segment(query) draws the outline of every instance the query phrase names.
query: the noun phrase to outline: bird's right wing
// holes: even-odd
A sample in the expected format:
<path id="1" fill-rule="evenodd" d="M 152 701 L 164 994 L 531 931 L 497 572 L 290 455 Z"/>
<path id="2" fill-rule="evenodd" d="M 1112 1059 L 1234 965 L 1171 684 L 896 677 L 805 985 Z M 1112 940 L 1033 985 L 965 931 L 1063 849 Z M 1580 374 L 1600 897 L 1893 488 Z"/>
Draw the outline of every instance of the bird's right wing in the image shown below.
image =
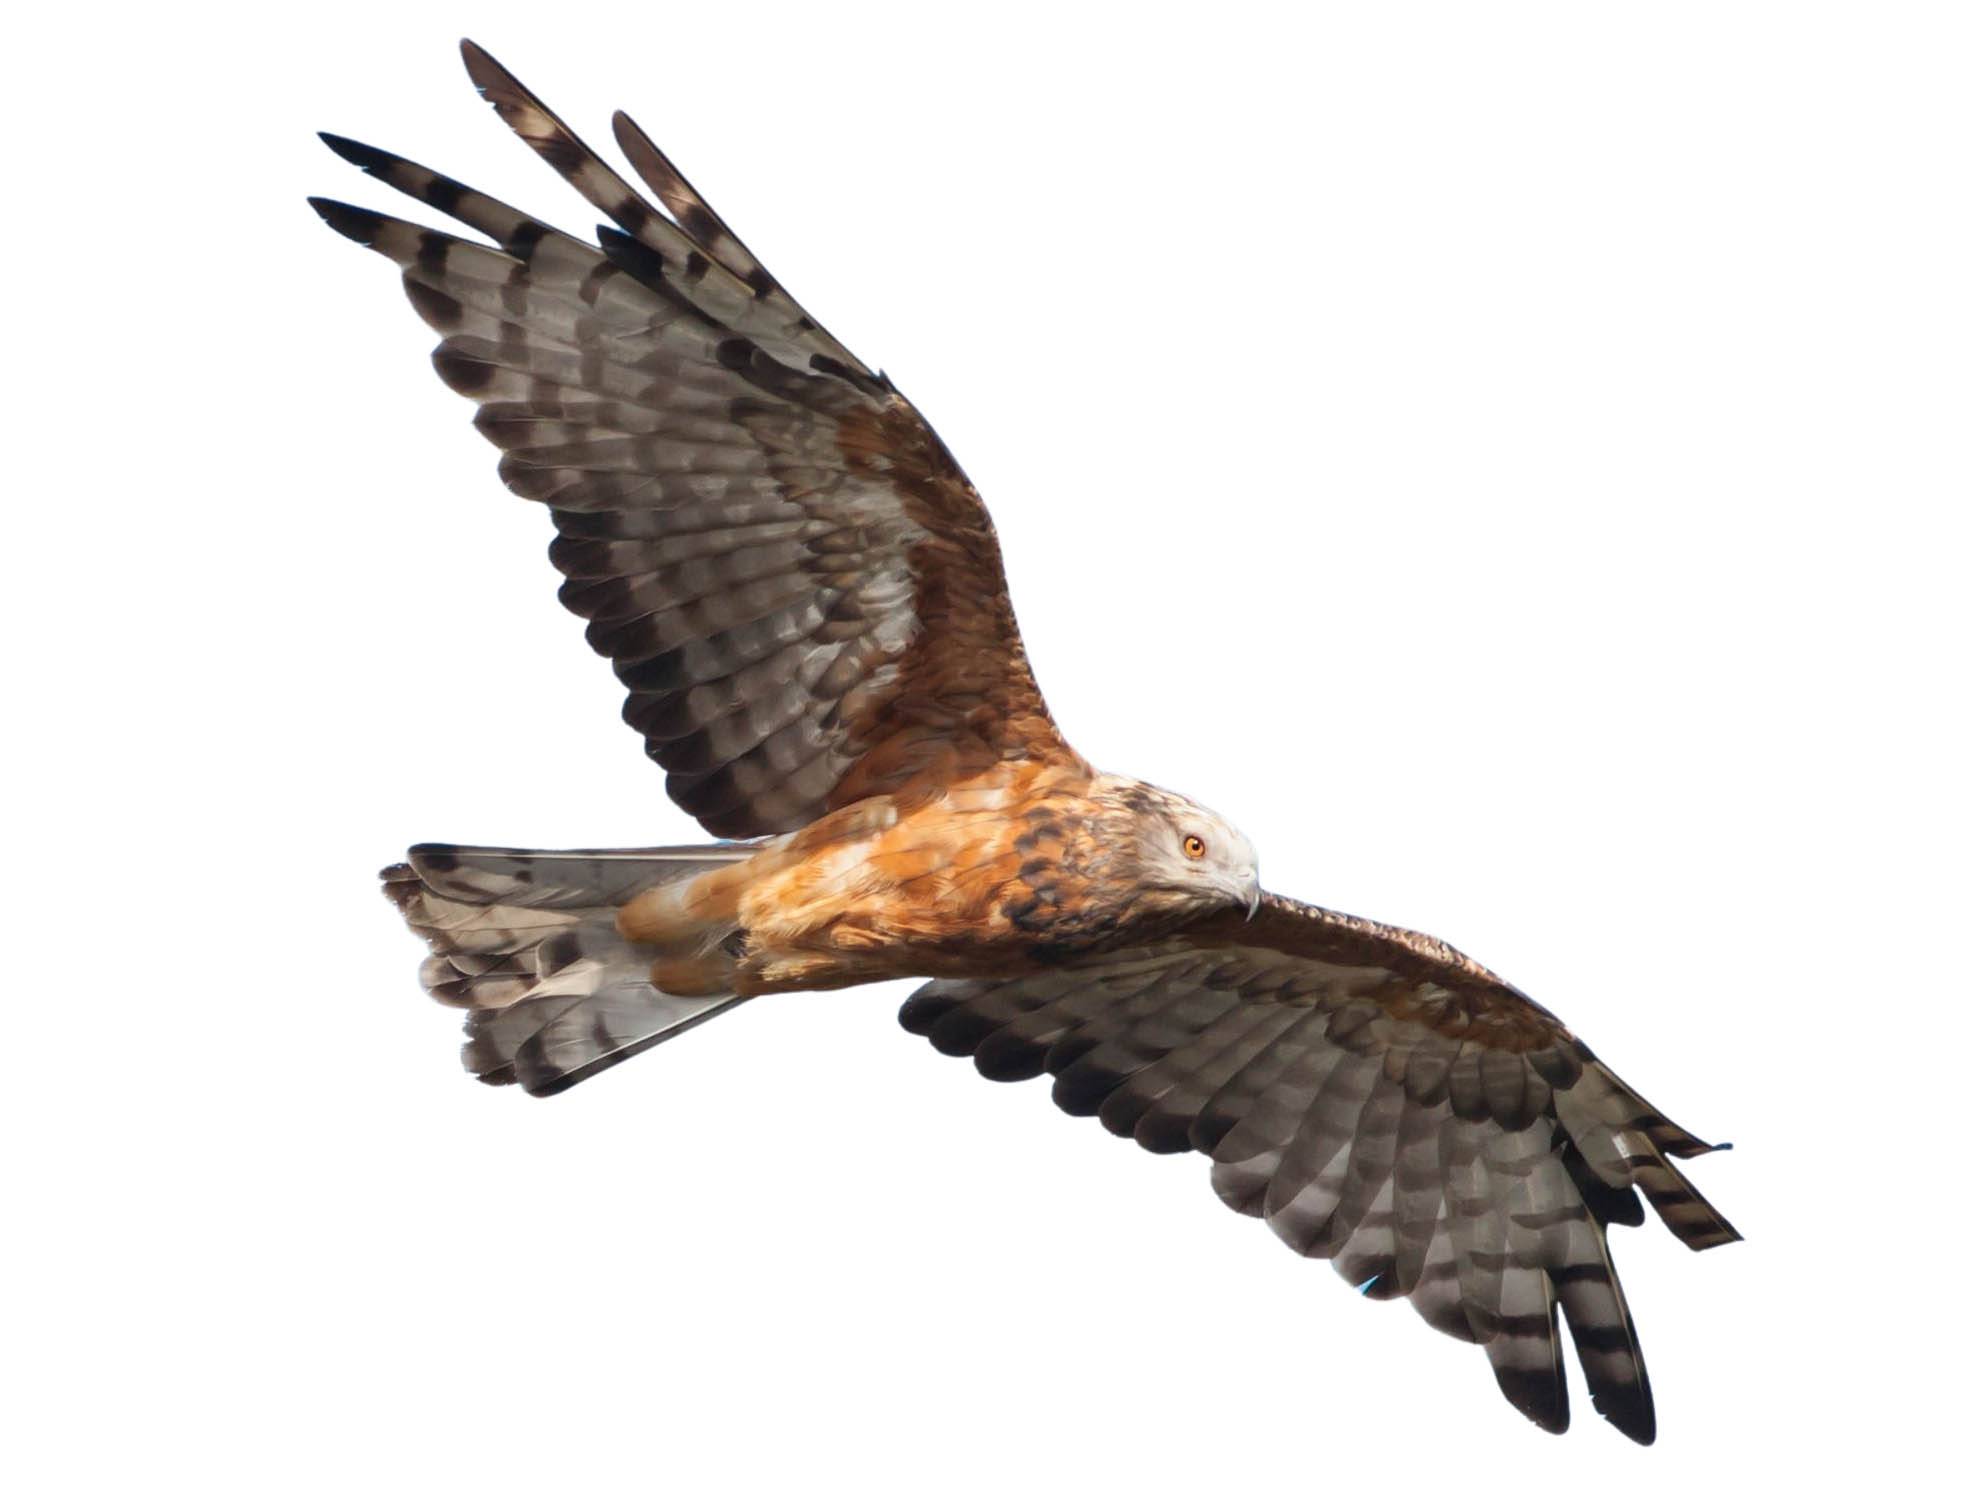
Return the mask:
<path id="1" fill-rule="evenodd" d="M 588 620 L 587 639 L 612 662 L 630 694 L 624 714 L 668 773 L 669 794 L 717 836 L 746 837 L 792 830 L 839 806 L 925 778 L 964 775 L 1002 758 L 1078 763 L 1050 719 L 1024 654 L 989 513 L 949 452 L 912 406 L 804 313 L 628 118 L 616 120 L 618 139 L 667 212 L 645 200 L 488 54 L 464 42 L 470 76 L 516 132 L 613 223 L 595 248 L 444 176 L 369 146 L 326 135 L 339 155 L 484 236 L 480 243 L 330 200 L 313 202 L 331 227 L 398 263 L 415 309 L 443 338 L 433 357 L 444 381 L 481 405 L 476 426 L 504 451 L 498 473 L 512 492 L 551 508 L 563 603 Z"/>
<path id="2" fill-rule="evenodd" d="M 1506 1398 L 1546 1430 L 1565 1430 L 1570 1410 L 1557 1313 L 1566 1321 L 1597 1410 L 1631 1439 L 1650 1442 L 1655 1420 L 1644 1362 L 1606 1242 L 1607 1223 L 1641 1223 L 1640 1192 L 1684 1243 L 1702 1250 L 1740 1237 L 1671 1164 L 1712 1148 L 1675 1126 L 1622 1082 L 1553 1016 L 1471 960 L 1429 937 L 1270 896 L 1252 921 L 1228 913 L 1189 935 L 1013 980 L 933 981 L 909 997 L 900 1020 L 947 1054 L 972 1056 L 982 1074 L 1004 1081 L 1051 1073 L 1055 1102 L 1157 1152 L 1199 1151 L 1211 1157 L 1213 1187 L 1230 1207 L 1261 1218 L 1300 1253 L 1330 1259 L 1345 1279 L 1376 1298 L 1406 1297 L 1433 1327 L 1484 1347 Z"/>

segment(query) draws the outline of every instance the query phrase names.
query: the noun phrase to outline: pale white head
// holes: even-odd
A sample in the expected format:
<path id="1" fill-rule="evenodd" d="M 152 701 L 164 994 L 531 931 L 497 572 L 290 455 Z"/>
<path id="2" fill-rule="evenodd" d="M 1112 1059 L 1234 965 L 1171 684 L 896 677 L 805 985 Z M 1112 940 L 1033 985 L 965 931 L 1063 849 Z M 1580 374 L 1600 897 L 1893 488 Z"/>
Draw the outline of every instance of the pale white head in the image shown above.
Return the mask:
<path id="1" fill-rule="evenodd" d="M 1249 918 L 1257 909 L 1261 894 L 1257 852 L 1247 837 L 1223 818 L 1185 796 L 1122 777 L 1104 777 L 1097 792 L 1125 811 L 1134 828 L 1130 834 L 1140 888 L 1152 907 L 1174 907 L 1201 911 L 1236 906 L 1244 908 Z"/>

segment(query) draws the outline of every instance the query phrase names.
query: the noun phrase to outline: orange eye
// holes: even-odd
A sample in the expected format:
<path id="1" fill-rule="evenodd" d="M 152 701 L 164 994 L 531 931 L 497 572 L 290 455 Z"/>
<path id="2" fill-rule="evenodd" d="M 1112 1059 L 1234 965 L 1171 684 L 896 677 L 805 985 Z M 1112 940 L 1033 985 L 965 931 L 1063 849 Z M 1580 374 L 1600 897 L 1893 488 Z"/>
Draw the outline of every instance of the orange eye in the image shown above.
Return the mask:
<path id="1" fill-rule="evenodd" d="M 1194 860 L 1202 859 L 1206 855 L 1207 845 L 1201 836 L 1191 834 L 1184 838 L 1182 844 L 1183 851 L 1187 858 Z"/>

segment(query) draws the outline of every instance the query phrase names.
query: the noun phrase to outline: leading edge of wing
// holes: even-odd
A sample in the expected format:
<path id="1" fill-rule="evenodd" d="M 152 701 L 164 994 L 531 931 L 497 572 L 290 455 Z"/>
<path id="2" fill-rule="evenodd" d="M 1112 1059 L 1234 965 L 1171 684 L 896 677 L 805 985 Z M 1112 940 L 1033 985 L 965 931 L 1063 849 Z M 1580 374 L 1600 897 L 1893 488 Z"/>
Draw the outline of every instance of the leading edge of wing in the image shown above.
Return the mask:
<path id="1" fill-rule="evenodd" d="M 1346 1281 L 1379 1300 L 1405 1296 L 1431 1326 L 1484 1348 L 1505 1397 L 1543 1429 L 1567 1428 L 1568 1403 L 1558 1320 L 1566 1321 L 1597 1411 L 1629 1438 L 1649 1444 L 1656 1430 L 1647 1370 L 1604 1236 L 1607 1224 L 1641 1222 L 1640 1192 L 1683 1240 L 1700 1249 L 1738 1237 L 1691 1189 L 1673 1189 L 1670 1156 L 1693 1144 L 1613 1076 L 1555 1017 L 1443 942 L 1275 897 L 1250 924 L 1236 912 L 1201 924 L 1191 934 L 1016 978 L 929 982 L 902 1006 L 902 1025 L 997 1080 L 1052 1076 L 1054 1102 L 1156 1152 L 1200 1151 L 1211 1158 L 1214 1190 L 1233 1209 L 1260 1218 L 1300 1254 L 1329 1259 Z"/>

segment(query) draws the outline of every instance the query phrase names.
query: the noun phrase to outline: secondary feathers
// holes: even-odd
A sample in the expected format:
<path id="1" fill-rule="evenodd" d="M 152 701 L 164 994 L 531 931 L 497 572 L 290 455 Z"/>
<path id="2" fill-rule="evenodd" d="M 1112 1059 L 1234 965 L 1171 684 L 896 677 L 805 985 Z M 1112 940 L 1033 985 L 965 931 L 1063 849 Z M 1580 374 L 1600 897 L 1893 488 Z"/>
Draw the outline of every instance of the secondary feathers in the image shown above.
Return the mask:
<path id="1" fill-rule="evenodd" d="M 757 993 L 934 974 L 901 1008 L 902 1025 L 997 1080 L 1050 1076 L 1055 1103 L 1155 1152 L 1202 1152 L 1220 1198 L 1377 1299 L 1404 1296 L 1433 1327 L 1482 1347 L 1508 1400 L 1546 1430 L 1568 1426 L 1564 1324 L 1598 1412 L 1635 1441 L 1656 1430 L 1646 1366 L 1606 1241 L 1608 1225 L 1642 1223 L 1642 1200 L 1692 1249 L 1740 1237 L 1673 1164 L 1711 1149 L 1648 1105 L 1544 1008 L 1440 940 L 1261 893 L 1244 836 L 1190 801 L 1091 769 L 1053 725 L 1024 654 L 989 513 L 945 446 L 912 406 L 796 303 L 630 118 L 616 114 L 613 131 L 650 201 L 482 50 L 463 43 L 469 74 L 504 121 L 610 222 L 592 245 L 400 156 L 326 134 L 337 154 L 476 235 L 459 236 L 337 201 L 312 200 L 331 227 L 394 262 L 416 311 L 441 337 L 433 362 L 447 385 L 474 401 L 506 487 L 550 510 L 561 597 L 628 689 L 624 715 L 667 774 L 668 793 L 716 836 L 764 839 L 623 852 L 419 846 L 383 874 L 385 892 L 431 950 L 422 977 L 433 996 L 467 1012 L 466 1065 L 483 1080 L 554 1094 Z"/>
<path id="2" fill-rule="evenodd" d="M 668 773 L 670 795 L 717 836 L 746 837 L 789 830 L 954 757 L 959 771 L 1006 755 L 1014 738 L 1034 753 L 1065 753 L 1023 656 L 991 521 L 975 491 L 919 415 L 790 300 L 650 144 L 635 159 L 683 210 L 680 224 L 665 217 L 472 42 L 463 53 L 483 95 L 545 160 L 613 221 L 596 249 L 428 168 L 329 134 L 329 146 L 382 181 L 484 235 L 484 244 L 336 201 L 312 199 L 330 226 L 397 263 L 415 309 L 443 338 L 433 359 L 447 385 L 482 405 L 475 424 L 503 453 L 497 471 L 511 491 L 551 508 L 562 598 L 630 691 L 623 714 Z"/>

